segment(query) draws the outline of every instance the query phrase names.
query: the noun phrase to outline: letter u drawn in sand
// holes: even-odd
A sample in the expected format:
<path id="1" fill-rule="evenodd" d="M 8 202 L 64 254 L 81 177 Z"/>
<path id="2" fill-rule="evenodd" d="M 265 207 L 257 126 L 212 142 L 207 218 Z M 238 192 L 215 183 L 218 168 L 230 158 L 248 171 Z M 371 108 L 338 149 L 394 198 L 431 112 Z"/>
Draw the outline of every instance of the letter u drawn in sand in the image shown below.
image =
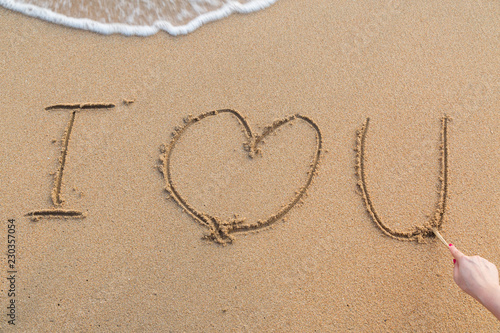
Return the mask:
<path id="1" fill-rule="evenodd" d="M 368 190 L 365 171 L 365 144 L 369 122 L 369 118 L 367 118 L 361 129 L 357 131 L 356 154 L 356 173 L 358 180 L 357 185 L 361 191 L 364 203 L 368 213 L 377 226 L 387 235 L 398 240 L 416 240 L 420 242 L 424 242 L 424 237 L 434 237 L 434 230 L 439 230 L 442 225 L 444 218 L 446 209 L 448 188 L 448 149 L 447 134 L 449 117 L 443 116 L 441 120 L 440 168 L 440 175 L 439 179 L 440 183 L 439 197 L 434 214 L 423 226 L 415 226 L 411 231 L 403 231 L 395 230 L 386 225 L 376 211 L 372 200 Z"/>
<path id="2" fill-rule="evenodd" d="M 224 245 L 233 241 L 232 233 L 257 230 L 269 226 L 283 218 L 302 198 L 311 184 L 314 176 L 317 172 L 322 150 L 322 138 L 320 130 L 316 123 L 308 117 L 299 114 L 295 114 L 273 122 L 271 126 L 266 126 L 261 135 L 255 135 L 252 131 L 246 120 L 239 112 L 229 109 L 223 109 L 204 113 L 196 117 L 188 117 L 182 127 L 176 129 L 170 142 L 162 151 L 160 158 L 162 162 L 160 169 L 165 179 L 166 183 L 165 189 L 170 196 L 190 215 L 197 221 L 208 229 L 209 233 L 204 238 Z M 313 160 L 308 171 L 307 179 L 300 189 L 295 192 L 296 194 L 288 203 L 284 205 L 276 212 L 265 219 L 251 222 L 247 222 L 245 218 L 236 218 L 226 221 L 219 218 L 203 212 L 194 207 L 182 196 L 174 185 L 171 172 L 171 155 L 178 141 L 190 126 L 201 121 L 206 118 L 216 116 L 223 113 L 228 113 L 236 117 L 245 134 L 246 141 L 243 145 L 249 156 L 251 158 L 260 153 L 260 145 L 263 139 L 274 132 L 280 127 L 292 121 L 302 121 L 306 123 L 315 131 L 316 137 L 316 145 Z"/>

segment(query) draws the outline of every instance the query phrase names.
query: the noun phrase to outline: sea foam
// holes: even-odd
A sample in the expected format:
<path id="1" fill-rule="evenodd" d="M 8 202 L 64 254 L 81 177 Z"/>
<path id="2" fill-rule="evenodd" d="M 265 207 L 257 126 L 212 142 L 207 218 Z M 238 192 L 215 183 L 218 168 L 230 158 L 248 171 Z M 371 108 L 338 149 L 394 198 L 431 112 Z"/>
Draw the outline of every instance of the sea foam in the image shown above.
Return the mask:
<path id="1" fill-rule="evenodd" d="M 206 23 L 220 19 L 234 13 L 248 13 L 266 8 L 277 0 L 125 0 L 0 0 L 0 6 L 34 17 L 70 27 L 88 30 L 103 34 L 120 33 L 126 35 L 148 36 L 154 34 L 160 30 L 164 30 L 172 35 L 188 34 Z"/>

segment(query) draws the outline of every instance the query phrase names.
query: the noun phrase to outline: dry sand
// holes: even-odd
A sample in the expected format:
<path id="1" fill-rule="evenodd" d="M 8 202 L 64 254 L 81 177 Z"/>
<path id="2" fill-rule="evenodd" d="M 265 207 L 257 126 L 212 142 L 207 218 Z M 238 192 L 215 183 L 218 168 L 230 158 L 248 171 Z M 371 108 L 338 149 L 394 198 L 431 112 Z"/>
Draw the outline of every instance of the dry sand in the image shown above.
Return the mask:
<path id="1" fill-rule="evenodd" d="M 0 248 L 7 249 L 7 219 L 16 220 L 16 328 L 7 325 L 8 262 L 2 258 L 1 331 L 46 332 L 125 331 L 164 332 L 318 332 L 339 331 L 492 332 L 500 329 L 494 317 L 453 283 L 451 255 L 436 238 L 423 237 L 426 243 L 396 240 L 383 234 L 367 212 L 356 185 L 356 132 L 370 116 L 370 128 L 366 138 L 365 169 L 370 198 L 380 218 L 389 228 L 407 231 L 432 219 L 439 199 L 441 119 L 445 114 L 452 118 L 448 125 L 448 187 L 446 209 L 441 230 L 444 237 L 466 253 L 481 255 L 500 266 L 499 236 L 500 60 L 500 7 L 498 1 L 343 2 L 317 1 L 310 4 L 281 0 L 267 10 L 247 15 L 238 15 L 204 26 L 190 35 L 174 38 L 162 32 L 148 38 L 107 36 L 66 28 L 0 9 L 1 119 Z M 218 216 L 217 224 L 205 223 L 168 196 L 160 158 L 171 141 L 174 128 L 185 126 L 184 118 L 226 108 L 238 110 L 255 136 L 275 121 L 297 113 L 311 118 L 323 134 L 319 170 L 300 202 L 267 228 L 229 232 L 234 241 L 224 246 L 204 237 L 216 225 L 228 227 L 265 221 L 292 200 L 306 183 L 317 148 L 317 131 L 297 118 L 265 137 L 259 153 L 251 160 L 243 144 L 249 140 L 241 123 L 229 113 L 200 120 L 181 135 L 171 155 L 172 182 L 186 203 L 207 219 Z M 74 110 L 44 108 L 59 103 L 114 103 L 115 108 L 75 110 L 59 194 L 63 204 L 53 199 L 64 137 Z M 85 219 L 41 218 L 35 223 L 25 214 L 55 207 L 84 213 Z"/>

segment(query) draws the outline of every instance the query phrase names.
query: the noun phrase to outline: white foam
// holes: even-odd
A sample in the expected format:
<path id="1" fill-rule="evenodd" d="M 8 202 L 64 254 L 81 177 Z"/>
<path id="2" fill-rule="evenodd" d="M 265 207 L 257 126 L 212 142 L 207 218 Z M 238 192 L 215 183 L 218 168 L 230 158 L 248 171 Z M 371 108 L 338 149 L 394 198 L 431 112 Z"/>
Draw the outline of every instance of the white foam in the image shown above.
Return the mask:
<path id="1" fill-rule="evenodd" d="M 211 11 L 201 13 L 187 23 L 182 25 L 175 25 L 170 21 L 162 19 L 157 19 L 153 22 L 146 24 L 136 25 L 124 22 L 114 23 L 99 22 L 88 18 L 72 17 L 54 11 L 50 9 L 19 1 L 9 0 L 0 0 L 0 6 L 34 17 L 58 24 L 108 35 L 109 34 L 118 33 L 129 36 L 148 36 L 156 33 L 161 29 L 172 35 L 180 35 L 187 34 L 195 30 L 204 24 L 210 22 L 226 17 L 233 13 L 248 13 L 264 9 L 278 0 L 252 0 L 243 4 L 235 0 L 228 0 L 221 7 Z M 184 0 L 194 8 L 198 8 L 197 3 L 202 2 L 199 0 Z"/>

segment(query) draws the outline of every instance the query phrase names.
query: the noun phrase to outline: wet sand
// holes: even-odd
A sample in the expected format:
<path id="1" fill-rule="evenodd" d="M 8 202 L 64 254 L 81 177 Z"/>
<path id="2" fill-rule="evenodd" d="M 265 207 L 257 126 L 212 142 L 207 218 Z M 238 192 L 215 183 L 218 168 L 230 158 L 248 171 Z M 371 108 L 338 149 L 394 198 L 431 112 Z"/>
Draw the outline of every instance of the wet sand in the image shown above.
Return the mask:
<path id="1" fill-rule="evenodd" d="M 1 135 L 0 216 L 4 223 L 0 246 L 7 250 L 7 219 L 16 219 L 15 328 L 2 316 L 0 331 L 44 332 L 127 331 L 215 332 L 368 332 L 497 331 L 500 326 L 495 318 L 453 283 L 451 254 L 427 227 L 438 226 L 443 237 L 467 254 L 478 254 L 500 266 L 499 153 L 500 6 L 495 1 L 412 3 L 405 1 L 342 3 L 319 1 L 307 6 L 283 0 L 261 12 L 227 17 L 180 38 L 161 33 L 146 38 L 102 35 L 63 27 L 1 9 L 0 49 Z M 404 234 L 421 227 L 423 231 L 409 241 L 395 239 L 383 232 L 366 208 L 357 173 L 357 132 L 369 117 L 370 123 L 364 144 L 363 170 L 370 201 L 383 225 Z M 446 204 L 442 204 L 443 166 L 443 118 L 447 116 Z M 2 307 L 7 314 L 9 284 L 7 258 L 2 259 Z M 39 216 L 26 216 L 34 212 L 45 212 Z"/>

